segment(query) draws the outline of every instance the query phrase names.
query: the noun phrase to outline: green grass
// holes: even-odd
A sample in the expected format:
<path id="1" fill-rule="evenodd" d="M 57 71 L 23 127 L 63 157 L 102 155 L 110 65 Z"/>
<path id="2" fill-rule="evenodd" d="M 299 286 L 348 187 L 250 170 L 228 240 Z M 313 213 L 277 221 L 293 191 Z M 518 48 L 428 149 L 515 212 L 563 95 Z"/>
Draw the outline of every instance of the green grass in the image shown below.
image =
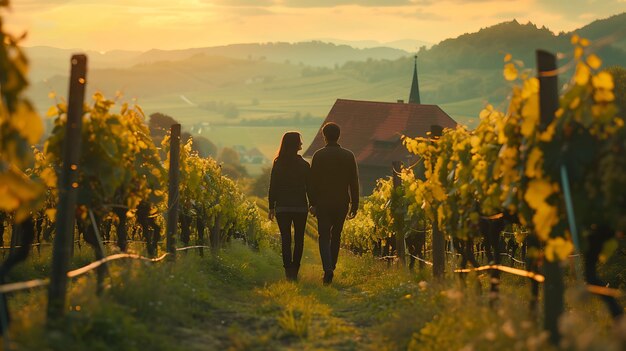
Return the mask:
<path id="1" fill-rule="evenodd" d="M 263 247 L 257 252 L 234 241 L 216 256 L 199 257 L 197 253 L 179 254 L 176 261 L 153 265 L 137 262 L 119 262 L 111 266 L 111 277 L 106 280 L 108 287 L 102 297 L 96 297 L 93 275 L 78 279 L 70 287 L 70 309 L 58 328 L 44 329 L 45 290 L 13 295 L 10 302 L 14 323 L 10 334 L 16 350 L 396 350 L 549 350 L 539 317 L 529 313 L 527 306 L 530 287 L 520 278 L 504 275 L 499 304 L 493 310 L 489 307 L 487 293 L 488 276 L 468 275 L 468 288 L 463 289 L 455 275 L 437 283 L 432 279 L 429 267 L 421 272 L 402 271 L 372 257 L 356 256 L 342 250 L 333 284 L 328 286 L 321 285 L 322 271 L 316 241 L 307 235 L 302 266 L 298 283 L 288 282 L 283 278 L 282 262 L 276 248 Z M 572 349 L 621 350 L 624 334 L 611 329 L 609 317 L 598 300 L 589 298 L 570 287 L 567 293 L 563 332 Z M 481 295 L 473 288 L 475 279 L 483 287 Z"/>
<path id="2" fill-rule="evenodd" d="M 194 252 L 179 254 L 176 263 L 165 262 L 155 265 L 138 262 L 119 262 L 111 266 L 111 277 L 105 280 L 109 287 L 101 298 L 95 296 L 95 283 L 93 277 L 80 278 L 71 285 L 69 294 L 70 310 L 58 327 L 48 331 L 44 327 L 45 290 L 16 295 L 10 304 L 14 322 L 12 332 L 12 339 L 17 349 L 32 350 L 50 349 L 55 350 L 167 350 L 214 349 L 223 342 L 220 338 L 227 337 L 230 329 L 238 323 L 240 304 L 248 301 L 250 289 L 267 281 L 279 279 L 280 272 L 274 268 L 281 265 L 278 255 L 268 249 L 254 252 L 239 244 L 233 244 L 224 255 L 202 258 Z"/>

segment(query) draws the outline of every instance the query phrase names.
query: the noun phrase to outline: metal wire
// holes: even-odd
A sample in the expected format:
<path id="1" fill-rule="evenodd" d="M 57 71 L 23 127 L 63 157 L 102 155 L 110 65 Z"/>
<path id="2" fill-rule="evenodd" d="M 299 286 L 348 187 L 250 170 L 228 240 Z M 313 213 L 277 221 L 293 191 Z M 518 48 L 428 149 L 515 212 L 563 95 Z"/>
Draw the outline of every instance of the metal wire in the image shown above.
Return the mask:
<path id="1" fill-rule="evenodd" d="M 433 264 L 433 263 L 424 259 L 418 257 L 409 253 L 410 254 L 406 254 L 411 257 L 428 265 L 432 266 Z"/>
<path id="2" fill-rule="evenodd" d="M 163 261 L 170 253 L 165 253 L 157 258 L 151 258 L 135 254 L 123 253 L 108 256 L 100 260 L 95 261 L 75 270 L 73 270 L 67 273 L 68 278 L 75 278 L 85 274 L 108 262 L 123 259 L 135 259 L 154 263 Z M 36 288 L 48 285 L 51 281 L 48 279 L 35 279 L 27 281 L 11 283 L 0 285 L 0 294 L 8 293 Z M 201 248 L 210 248 L 210 246 L 196 245 L 192 246 L 179 248 L 175 250 L 180 251 Z"/>

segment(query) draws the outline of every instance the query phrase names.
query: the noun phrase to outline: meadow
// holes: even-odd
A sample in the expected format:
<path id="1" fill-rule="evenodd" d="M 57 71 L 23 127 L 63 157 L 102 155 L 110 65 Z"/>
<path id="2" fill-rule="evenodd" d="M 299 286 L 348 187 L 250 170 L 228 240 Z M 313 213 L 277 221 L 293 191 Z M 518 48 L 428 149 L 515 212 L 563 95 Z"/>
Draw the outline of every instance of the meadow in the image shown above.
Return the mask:
<path id="1" fill-rule="evenodd" d="M 335 281 L 330 287 L 321 284 L 322 270 L 315 238 L 306 238 L 303 264 L 299 282 L 284 281 L 280 256 L 276 247 L 267 242 L 258 250 L 253 250 L 235 241 L 218 254 L 201 257 L 195 251 L 180 255 L 176 262 L 155 264 L 124 261 L 110 265 L 110 276 L 106 279 L 107 291 L 103 296 L 96 296 L 95 278 L 89 275 L 74 281 L 69 290 L 69 310 L 60 329 L 45 328 L 45 289 L 19 294 L 10 300 L 14 321 L 10 335 L 13 350 L 215 350 L 497 350 L 552 350 L 541 327 L 541 316 L 529 312 L 530 288 L 525 280 L 512 276 L 504 276 L 499 306 L 490 309 L 487 295 L 462 287 L 458 275 L 451 273 L 442 281 L 434 281 L 428 268 L 413 272 L 399 270 L 372 256 L 358 256 L 342 249 Z M 600 301 L 585 294 L 570 279 L 563 328 L 567 349 L 619 351 L 626 334 L 626 325 L 610 327 L 610 319 Z M 47 276 L 49 253 L 45 249 L 39 257 L 36 253 L 29 264 L 13 272 L 15 278 L 23 276 Z M 488 274 L 470 275 L 469 281 L 477 281 L 486 292 L 489 279 Z M 74 265 L 90 260 L 90 250 L 76 250 Z M 450 258 L 447 269 L 453 269 L 458 263 Z M 141 252 L 141 246 L 133 246 L 131 252 Z"/>

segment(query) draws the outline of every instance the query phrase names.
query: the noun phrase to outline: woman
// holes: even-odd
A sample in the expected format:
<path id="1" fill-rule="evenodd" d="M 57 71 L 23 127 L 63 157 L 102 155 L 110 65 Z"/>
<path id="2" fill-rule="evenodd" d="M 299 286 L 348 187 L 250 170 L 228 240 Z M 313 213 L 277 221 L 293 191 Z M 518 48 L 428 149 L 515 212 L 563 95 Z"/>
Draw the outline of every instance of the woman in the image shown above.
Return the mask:
<path id="1" fill-rule="evenodd" d="M 282 242 L 282 255 L 287 280 L 297 280 L 304 243 L 304 234 L 308 212 L 307 189 L 309 178 L 310 165 L 297 152 L 302 149 L 301 135 L 297 132 L 288 132 L 283 135 L 278 154 L 274 161 L 271 173 L 269 192 L 269 220 L 276 218 L 280 230 Z M 293 254 L 291 250 L 292 232 L 291 234 L 292 223 L 294 230 L 293 236 L 294 244 Z"/>

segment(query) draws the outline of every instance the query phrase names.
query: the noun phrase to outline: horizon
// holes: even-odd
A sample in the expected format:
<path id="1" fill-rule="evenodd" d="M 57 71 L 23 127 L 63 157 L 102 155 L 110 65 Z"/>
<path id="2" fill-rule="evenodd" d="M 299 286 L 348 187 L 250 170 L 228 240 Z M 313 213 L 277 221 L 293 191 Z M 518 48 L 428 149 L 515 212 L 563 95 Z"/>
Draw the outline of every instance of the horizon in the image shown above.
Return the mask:
<path id="1" fill-rule="evenodd" d="M 27 47 L 44 46 L 65 49 L 80 49 L 100 52 L 123 51 L 176 50 L 238 44 L 283 42 L 292 43 L 315 41 L 334 42 L 377 42 L 382 44 L 399 41 L 416 41 L 433 44 L 500 23 L 516 20 L 520 23 L 532 23 L 540 27 L 546 27 L 554 33 L 569 32 L 597 20 L 626 12 L 626 0 L 575 0 L 565 4 L 557 0 L 448 0 L 437 2 L 426 0 L 394 0 L 390 3 L 382 0 L 328 0 L 315 2 L 288 0 L 182 0 L 173 5 L 163 0 L 152 1 L 140 0 L 127 1 L 115 0 L 102 5 L 91 0 L 25 0 L 14 4 L 6 23 L 11 30 L 19 33 L 26 31 L 28 35 L 22 44 Z M 201 34 L 213 28 L 219 28 L 219 34 Z M 84 13 L 97 13 L 99 17 L 89 16 Z M 284 31 L 297 25 L 298 30 Z M 421 45 L 417 45 L 412 50 L 417 51 Z M 372 46 L 354 45 L 360 48 Z"/>

